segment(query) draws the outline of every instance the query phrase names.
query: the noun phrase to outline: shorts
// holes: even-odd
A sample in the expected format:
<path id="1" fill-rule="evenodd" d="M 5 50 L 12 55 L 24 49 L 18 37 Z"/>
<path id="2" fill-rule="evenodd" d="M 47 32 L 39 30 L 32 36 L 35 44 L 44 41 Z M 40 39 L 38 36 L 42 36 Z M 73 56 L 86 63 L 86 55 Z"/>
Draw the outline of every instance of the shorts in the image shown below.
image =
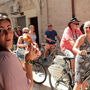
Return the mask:
<path id="1" fill-rule="evenodd" d="M 16 52 L 16 54 L 17 58 L 21 59 L 21 60 L 24 64 L 24 55 L 26 51 L 24 48 L 18 48 Z"/>
<path id="2" fill-rule="evenodd" d="M 66 49 L 62 51 L 64 52 L 63 53 L 67 56 L 74 57 L 74 55 L 70 50 Z"/>
<path id="3" fill-rule="evenodd" d="M 90 59 L 89 61 L 90 57 L 90 56 L 86 56 L 77 54 L 77 55 L 75 59 L 75 82 L 81 82 L 81 84 L 84 78 L 85 73 L 89 70 L 90 70 Z"/>
<path id="4" fill-rule="evenodd" d="M 52 48 L 52 50 L 55 46 L 55 44 L 50 44 L 46 43 L 45 45 L 45 49 L 49 49 Z"/>

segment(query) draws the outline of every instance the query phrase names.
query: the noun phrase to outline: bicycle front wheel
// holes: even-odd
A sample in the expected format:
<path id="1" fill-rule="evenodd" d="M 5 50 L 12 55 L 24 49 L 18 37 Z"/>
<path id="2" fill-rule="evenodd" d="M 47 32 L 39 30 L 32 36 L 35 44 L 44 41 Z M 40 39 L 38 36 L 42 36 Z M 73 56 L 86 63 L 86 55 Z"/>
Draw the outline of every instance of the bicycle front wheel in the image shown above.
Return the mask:
<path id="1" fill-rule="evenodd" d="M 45 67 L 39 62 L 33 62 L 32 69 L 33 75 L 33 79 L 35 83 L 40 84 L 41 84 L 46 80 L 47 74 Z"/>
<path id="2" fill-rule="evenodd" d="M 71 83 L 71 79 L 69 74 L 64 72 L 62 76 L 56 81 L 55 80 L 51 74 L 49 72 L 49 81 L 51 88 L 51 90 L 72 90 L 72 88 L 70 84 Z"/>

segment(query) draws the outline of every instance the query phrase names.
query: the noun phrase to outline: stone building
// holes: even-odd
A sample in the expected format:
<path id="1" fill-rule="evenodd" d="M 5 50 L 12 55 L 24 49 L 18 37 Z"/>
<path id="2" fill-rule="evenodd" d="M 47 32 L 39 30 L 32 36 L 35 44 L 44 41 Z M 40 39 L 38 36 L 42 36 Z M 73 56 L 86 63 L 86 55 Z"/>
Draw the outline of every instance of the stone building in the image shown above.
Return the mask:
<path id="1" fill-rule="evenodd" d="M 47 28 L 47 24 L 50 23 L 54 24 L 53 25 L 53 28 L 57 31 L 61 38 L 64 29 L 67 25 L 70 19 L 74 16 L 78 18 L 81 22 L 80 21 L 80 25 L 85 22 L 85 21 L 90 20 L 90 11 L 89 13 L 90 5 L 90 0 L 0 0 L 0 12 L 8 13 L 9 17 L 11 18 L 13 27 L 15 27 L 19 25 L 23 27 L 28 26 L 28 24 L 33 24 L 35 25 L 35 29 L 38 39 L 37 41 L 40 43 L 44 41 L 44 32 Z"/>

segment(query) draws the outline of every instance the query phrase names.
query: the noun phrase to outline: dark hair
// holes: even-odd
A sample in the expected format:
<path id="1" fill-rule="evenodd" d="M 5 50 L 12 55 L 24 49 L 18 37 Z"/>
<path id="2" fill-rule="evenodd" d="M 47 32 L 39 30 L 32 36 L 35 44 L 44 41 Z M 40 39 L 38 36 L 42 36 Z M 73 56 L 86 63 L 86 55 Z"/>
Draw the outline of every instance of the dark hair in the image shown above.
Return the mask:
<path id="1" fill-rule="evenodd" d="M 0 51 L 8 51 L 8 50 L 0 45 Z"/>
<path id="2" fill-rule="evenodd" d="M 83 23 L 80 27 L 81 32 L 84 34 L 85 34 L 84 29 L 84 25 Z"/>

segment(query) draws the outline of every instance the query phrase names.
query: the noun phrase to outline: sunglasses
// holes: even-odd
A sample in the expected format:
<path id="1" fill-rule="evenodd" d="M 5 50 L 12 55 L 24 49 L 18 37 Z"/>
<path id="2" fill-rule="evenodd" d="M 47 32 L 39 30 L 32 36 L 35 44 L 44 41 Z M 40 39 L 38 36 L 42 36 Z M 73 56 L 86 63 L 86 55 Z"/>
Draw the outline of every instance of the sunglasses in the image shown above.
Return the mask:
<path id="1" fill-rule="evenodd" d="M 29 33 L 27 32 L 22 32 L 25 33 Z"/>
<path id="2" fill-rule="evenodd" d="M 90 27 L 85 27 L 86 29 L 90 29 Z"/>
<path id="3" fill-rule="evenodd" d="M 72 23 L 75 25 L 79 25 L 79 23 Z"/>
<path id="4" fill-rule="evenodd" d="M 0 34 L 7 34 L 7 33 L 12 31 L 12 28 L 8 28 L 7 30 L 3 29 L 0 29 Z"/>

